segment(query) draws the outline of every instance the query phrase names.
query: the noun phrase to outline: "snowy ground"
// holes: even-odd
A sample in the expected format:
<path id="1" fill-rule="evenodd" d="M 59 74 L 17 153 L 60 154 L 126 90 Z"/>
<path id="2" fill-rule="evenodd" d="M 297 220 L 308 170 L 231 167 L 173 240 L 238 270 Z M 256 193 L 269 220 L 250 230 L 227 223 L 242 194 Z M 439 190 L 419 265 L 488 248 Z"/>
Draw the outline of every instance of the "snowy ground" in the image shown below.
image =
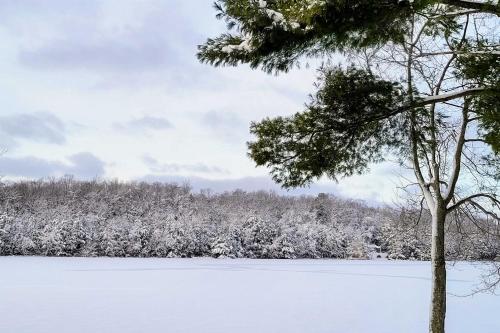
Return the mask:
<path id="1" fill-rule="evenodd" d="M 304 260 L 289 261 L 283 260 L 152 259 L 68 258 L 0 257 L 0 333 L 74 332 L 111 333 L 143 332 L 230 333 L 306 332 L 317 333 L 414 333 L 426 332 L 430 283 L 428 262 Z M 500 297 L 486 294 L 466 298 L 449 295 L 447 329 L 451 333 L 469 332 L 500 333 Z M 477 269 L 465 263 L 449 268 L 449 288 L 451 293 L 462 294 L 469 292 L 477 277 Z"/>

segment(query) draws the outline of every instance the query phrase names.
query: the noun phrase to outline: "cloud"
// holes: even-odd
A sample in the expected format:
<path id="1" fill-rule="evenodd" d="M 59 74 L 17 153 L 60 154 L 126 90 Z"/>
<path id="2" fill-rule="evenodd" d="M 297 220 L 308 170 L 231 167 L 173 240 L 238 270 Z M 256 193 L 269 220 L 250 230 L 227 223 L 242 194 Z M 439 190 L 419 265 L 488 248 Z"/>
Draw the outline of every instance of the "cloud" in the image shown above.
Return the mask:
<path id="1" fill-rule="evenodd" d="M 202 122 L 207 125 L 211 128 L 216 129 L 232 127 L 237 126 L 241 126 L 244 122 L 237 114 L 228 112 L 216 111 L 212 110 L 207 112 L 203 114 L 202 118 Z"/>
<path id="2" fill-rule="evenodd" d="M 45 69 L 49 70 L 58 69 L 81 69 L 95 71 L 124 71 L 128 72 L 150 70 L 154 70 L 168 63 L 173 57 L 173 51 L 170 50 L 164 41 L 151 37 L 147 38 L 137 38 L 129 37 L 131 41 L 121 40 L 113 37 L 101 38 L 94 40 L 84 40 L 74 41 L 65 39 L 53 41 L 48 44 L 38 48 L 21 50 L 18 57 L 21 64 L 36 69 Z"/>
<path id="3" fill-rule="evenodd" d="M 220 193 L 228 191 L 241 190 L 252 192 L 255 191 L 274 191 L 281 194 L 292 195 L 313 195 L 321 193 L 326 193 L 339 194 L 338 189 L 336 184 L 313 184 L 309 187 L 292 189 L 288 190 L 282 188 L 269 177 L 247 177 L 232 179 L 209 179 L 201 177 L 186 177 L 171 175 L 152 175 L 143 176 L 140 180 L 148 182 L 162 182 L 182 184 L 189 184 L 194 191 L 198 191 L 204 189 L 209 189 L 215 192 Z"/>
<path id="4" fill-rule="evenodd" d="M 370 205 L 375 206 L 391 205 L 395 203 L 394 196 L 395 182 L 399 179 L 389 172 L 395 168 L 387 162 L 374 170 L 376 176 L 372 175 L 354 176 L 350 178 L 343 179 L 339 184 L 324 178 L 306 187 L 289 189 L 285 189 L 273 181 L 270 176 L 263 176 L 232 178 L 211 179 L 203 177 L 189 176 L 180 176 L 172 174 L 150 174 L 138 179 L 147 182 L 159 182 L 183 184 L 189 184 L 193 191 L 199 191 L 203 189 L 209 189 L 216 193 L 228 192 L 238 190 L 253 192 L 264 190 L 265 191 L 272 191 L 284 195 L 296 196 L 307 195 L 316 195 L 320 193 L 329 193 L 341 198 L 358 200 Z M 377 176 L 378 172 L 384 174 L 384 176 Z"/>
<path id="5" fill-rule="evenodd" d="M 220 111 L 216 111 L 212 110 L 207 112 L 202 115 L 200 120 L 202 125 L 215 133 L 219 136 L 225 139 L 239 138 L 244 137 L 248 135 L 248 126 L 250 125 L 235 113 Z"/>
<path id="6" fill-rule="evenodd" d="M 170 129 L 174 127 L 170 121 L 164 118 L 158 117 L 149 116 L 145 116 L 140 118 L 135 119 L 125 122 L 117 123 L 113 124 L 116 129 L 132 133 L 147 134 L 152 131 L 163 130 Z"/>
<path id="7" fill-rule="evenodd" d="M 186 10 L 200 5 L 192 5 L 183 10 L 183 1 L 153 2 L 119 1 L 110 2 L 95 1 L 84 1 L 86 9 L 80 12 L 80 2 L 69 5 L 62 3 L 55 4 L 51 12 L 66 9 L 68 15 L 54 16 L 41 6 L 30 6 L 30 10 L 42 17 L 53 19 L 43 25 L 50 33 L 32 43 L 25 43 L 18 53 L 18 62 L 27 67 L 40 70 L 80 70 L 101 73 L 129 73 L 136 74 L 144 72 L 154 73 L 161 69 L 177 69 L 182 59 L 182 43 L 187 40 L 196 46 L 192 26 L 187 23 Z M 22 15 L 24 8 L 17 8 L 18 15 Z M 28 35 L 37 36 L 36 32 Z M 194 49 L 188 50 L 193 53 Z"/>
<path id="8" fill-rule="evenodd" d="M 228 170 L 220 168 L 216 166 L 210 166 L 202 163 L 190 164 L 168 163 L 161 163 L 155 159 L 147 155 L 143 157 L 143 161 L 150 169 L 154 174 L 167 174 L 190 173 L 219 174 L 229 174 Z"/>
<path id="9" fill-rule="evenodd" d="M 64 144 L 66 140 L 67 129 L 63 121 L 54 115 L 48 112 L 38 112 L 34 113 L 27 113 L 10 115 L 0 117 L 0 138 L 10 138 L 10 146 L 15 145 L 17 139 L 23 139 L 33 141 L 55 144 Z"/>
<path id="10" fill-rule="evenodd" d="M 18 142 L 11 137 L 0 131 L 0 155 L 4 150 L 8 150 L 18 145 Z"/>
<path id="11" fill-rule="evenodd" d="M 409 169 L 402 168 L 399 164 L 395 162 L 386 161 L 381 163 L 372 165 L 369 173 L 348 177 L 341 180 L 338 187 L 340 194 L 346 197 L 357 198 L 361 197 L 368 201 L 375 202 L 380 202 L 388 204 L 393 204 L 405 196 L 406 191 L 411 190 L 405 186 L 414 182 L 414 177 L 413 172 Z"/>
<path id="12" fill-rule="evenodd" d="M 88 152 L 81 152 L 73 155 L 68 158 L 71 164 L 69 168 L 65 173 L 74 175 L 77 177 L 86 178 L 90 178 L 99 177 L 105 174 L 105 163 L 101 160 L 92 154 Z"/>
<path id="13" fill-rule="evenodd" d="M 56 177 L 66 175 L 73 175 L 77 178 L 84 179 L 90 179 L 103 176 L 105 171 L 105 163 L 89 152 L 82 152 L 77 154 L 72 155 L 67 158 L 67 162 L 48 160 L 30 156 L 16 158 L 8 157 L 0 157 L 0 175 L 7 177 L 22 177 L 29 178 Z"/>
<path id="14" fill-rule="evenodd" d="M 51 76 L 57 74 L 56 81 L 61 81 L 61 75 L 71 75 L 71 83 L 82 82 L 89 88 L 98 90 L 111 89 L 140 89 L 163 86 L 171 90 L 183 91 L 187 87 L 213 86 L 213 75 L 220 76 L 219 72 L 209 66 L 200 64 L 195 55 L 198 45 L 205 42 L 208 37 L 220 31 L 225 25 L 206 13 L 213 13 L 210 2 L 177 0 L 161 1 L 107 0 L 72 1 L 54 0 L 49 7 L 36 1 L 8 1 L 0 1 L 0 27 L 4 28 L 15 50 L 12 55 L 15 62 L 25 69 L 40 71 Z"/>

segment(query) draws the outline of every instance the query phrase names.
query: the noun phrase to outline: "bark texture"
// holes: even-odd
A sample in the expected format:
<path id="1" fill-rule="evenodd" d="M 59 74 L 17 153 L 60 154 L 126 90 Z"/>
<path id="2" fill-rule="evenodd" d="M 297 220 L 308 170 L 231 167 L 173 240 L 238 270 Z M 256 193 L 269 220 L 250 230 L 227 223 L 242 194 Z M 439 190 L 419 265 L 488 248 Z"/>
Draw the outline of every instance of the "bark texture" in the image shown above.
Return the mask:
<path id="1" fill-rule="evenodd" d="M 445 242 L 445 232 L 444 228 L 446 215 L 446 210 L 437 206 L 432 218 L 432 251 L 431 255 L 432 267 L 432 282 L 431 303 L 430 316 L 429 333 L 445 333 L 446 298 L 446 283 Z"/>

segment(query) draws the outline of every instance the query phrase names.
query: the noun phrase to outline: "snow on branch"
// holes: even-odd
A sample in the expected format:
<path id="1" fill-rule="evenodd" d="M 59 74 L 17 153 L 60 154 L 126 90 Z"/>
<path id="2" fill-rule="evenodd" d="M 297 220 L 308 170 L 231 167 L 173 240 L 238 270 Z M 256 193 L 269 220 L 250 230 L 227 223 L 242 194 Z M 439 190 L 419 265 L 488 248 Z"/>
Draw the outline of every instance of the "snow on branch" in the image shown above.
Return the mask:
<path id="1" fill-rule="evenodd" d="M 486 88 L 478 87 L 476 88 L 472 88 L 450 93 L 431 96 L 428 96 L 420 99 L 419 106 L 423 106 L 436 103 L 443 102 L 459 98 L 465 97 L 465 96 L 477 94 L 483 92 L 487 90 Z"/>
<path id="2" fill-rule="evenodd" d="M 454 55 L 452 54 L 461 55 L 495 55 L 500 56 L 500 50 L 492 50 L 490 51 L 445 51 L 439 52 L 421 53 L 416 55 L 415 58 L 443 55 Z"/>
<path id="3" fill-rule="evenodd" d="M 252 35 L 246 35 L 242 37 L 242 42 L 239 44 L 235 45 L 231 45 L 231 44 L 223 46 L 221 49 L 222 52 L 229 54 L 233 53 L 234 51 L 245 52 L 250 52 L 253 50 L 252 43 Z"/>
<path id="4" fill-rule="evenodd" d="M 500 9 L 498 5 L 498 1 L 494 0 L 492 1 L 478 1 L 458 0 L 442 0 L 442 3 L 450 5 L 467 9 L 475 9 L 484 12 L 494 14 L 500 17 Z"/>

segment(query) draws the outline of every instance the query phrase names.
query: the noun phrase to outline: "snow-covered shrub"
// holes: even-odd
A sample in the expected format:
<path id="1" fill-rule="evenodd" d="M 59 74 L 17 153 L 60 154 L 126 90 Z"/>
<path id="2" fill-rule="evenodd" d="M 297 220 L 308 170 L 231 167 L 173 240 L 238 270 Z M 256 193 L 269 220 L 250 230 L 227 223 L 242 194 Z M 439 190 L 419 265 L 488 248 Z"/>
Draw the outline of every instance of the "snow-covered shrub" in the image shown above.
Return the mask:
<path id="1" fill-rule="evenodd" d="M 147 256 L 149 251 L 147 246 L 150 241 L 150 230 L 140 219 L 136 219 L 130 224 L 130 228 L 128 231 L 128 236 L 127 247 L 126 251 L 128 255 L 136 257 L 141 256 Z"/>
<path id="2" fill-rule="evenodd" d="M 430 244 L 424 241 L 418 237 L 416 230 L 408 226 L 402 225 L 384 225 L 382 231 L 385 240 L 384 249 L 387 251 L 389 259 L 407 260 L 430 260 Z"/>
<path id="3" fill-rule="evenodd" d="M 348 242 L 347 249 L 347 253 L 349 253 L 349 257 L 355 259 L 369 259 L 371 250 L 368 243 L 366 243 L 365 239 L 362 234 L 355 234 L 351 237 L 349 237 Z"/>
<path id="4" fill-rule="evenodd" d="M 12 248 L 13 244 L 11 244 L 11 230 L 14 219 L 3 211 L 0 215 L 0 255 L 8 255 L 12 254 Z"/>
<path id="5" fill-rule="evenodd" d="M 234 252 L 230 242 L 222 237 L 219 237 L 215 239 L 215 240 L 211 245 L 211 255 L 216 258 L 220 258 L 235 257 L 233 253 Z"/>
<path id="6" fill-rule="evenodd" d="M 123 257 L 128 255 L 127 251 L 128 245 L 128 229 L 130 225 L 129 221 L 124 217 L 115 217 L 108 220 L 102 230 L 99 239 L 100 249 L 102 254 L 106 256 L 115 257 Z"/>
<path id="7" fill-rule="evenodd" d="M 278 230 L 276 226 L 272 221 L 259 217 L 251 216 L 243 225 L 242 240 L 246 250 L 247 255 L 252 258 L 273 258 L 273 242 L 277 235 Z"/>
<path id="8" fill-rule="evenodd" d="M 336 228 L 317 227 L 317 244 L 316 248 L 319 257 L 324 258 L 346 258 L 349 256 L 348 251 L 348 243 L 345 234 L 341 232 Z"/>

